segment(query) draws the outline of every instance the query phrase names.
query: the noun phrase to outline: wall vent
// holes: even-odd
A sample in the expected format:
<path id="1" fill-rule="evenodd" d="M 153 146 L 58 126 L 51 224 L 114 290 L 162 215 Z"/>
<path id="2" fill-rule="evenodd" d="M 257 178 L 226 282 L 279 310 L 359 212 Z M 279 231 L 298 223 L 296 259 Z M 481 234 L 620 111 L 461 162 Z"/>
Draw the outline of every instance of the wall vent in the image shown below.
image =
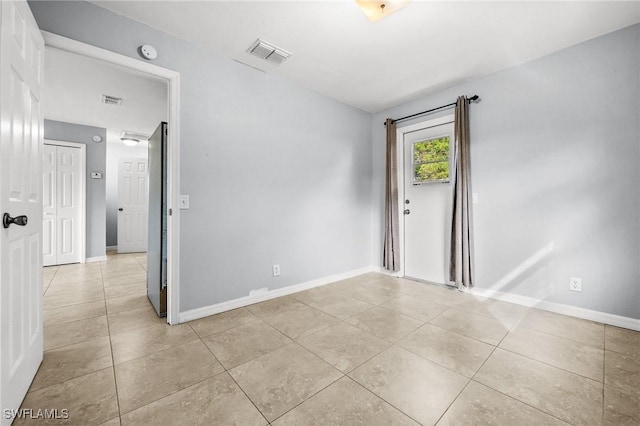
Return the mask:
<path id="1" fill-rule="evenodd" d="M 293 54 L 272 44 L 263 40 L 257 39 L 251 46 L 247 51 L 252 54 L 277 65 L 281 64 L 283 62 Z"/>
<path id="2" fill-rule="evenodd" d="M 122 105 L 123 99 L 117 97 L 106 95 L 103 94 L 101 98 L 102 103 L 109 105 L 115 105 L 119 106 Z"/>

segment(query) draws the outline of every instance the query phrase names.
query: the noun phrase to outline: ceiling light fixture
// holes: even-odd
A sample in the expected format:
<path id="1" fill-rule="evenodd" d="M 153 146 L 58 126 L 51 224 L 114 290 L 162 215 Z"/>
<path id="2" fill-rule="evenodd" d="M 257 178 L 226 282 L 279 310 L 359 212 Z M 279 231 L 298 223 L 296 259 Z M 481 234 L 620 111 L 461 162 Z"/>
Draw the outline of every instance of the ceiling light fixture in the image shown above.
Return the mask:
<path id="1" fill-rule="evenodd" d="M 123 132 L 120 138 L 120 139 L 123 143 L 124 144 L 128 146 L 135 146 L 141 142 L 143 140 L 148 140 L 148 136 L 140 134 L 129 132 Z"/>
<path id="2" fill-rule="evenodd" d="M 411 0 L 355 0 L 357 4 L 371 22 L 375 22 L 389 15 L 406 6 Z"/>

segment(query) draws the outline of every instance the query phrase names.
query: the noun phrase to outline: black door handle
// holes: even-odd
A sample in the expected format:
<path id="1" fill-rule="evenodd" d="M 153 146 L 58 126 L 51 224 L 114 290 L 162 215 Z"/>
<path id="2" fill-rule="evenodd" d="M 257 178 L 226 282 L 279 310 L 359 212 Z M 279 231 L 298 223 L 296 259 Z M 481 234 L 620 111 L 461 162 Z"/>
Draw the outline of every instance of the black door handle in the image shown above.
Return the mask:
<path id="1" fill-rule="evenodd" d="M 6 230 L 11 224 L 15 224 L 19 226 L 26 226 L 28 222 L 28 217 L 24 215 L 16 216 L 18 217 L 11 217 L 8 213 L 4 213 L 3 218 L 3 226 Z"/>
<path id="2" fill-rule="evenodd" d="M 123 208 L 118 208 L 118 211 L 123 211 Z"/>

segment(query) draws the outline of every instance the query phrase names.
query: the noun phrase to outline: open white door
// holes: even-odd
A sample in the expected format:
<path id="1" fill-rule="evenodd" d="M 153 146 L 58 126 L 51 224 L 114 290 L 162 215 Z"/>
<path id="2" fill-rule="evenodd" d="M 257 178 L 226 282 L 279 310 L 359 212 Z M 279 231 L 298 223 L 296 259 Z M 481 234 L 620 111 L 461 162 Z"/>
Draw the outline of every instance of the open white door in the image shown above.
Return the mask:
<path id="1" fill-rule="evenodd" d="M 42 275 L 42 150 L 41 85 L 44 42 L 26 1 L 0 1 L 0 135 L 0 213 L 4 217 L 0 231 L 0 351 L 0 426 L 9 425 L 12 420 L 5 410 L 18 410 L 43 358 Z"/>
<path id="2" fill-rule="evenodd" d="M 117 253 L 147 252 L 148 204 L 148 180 L 147 159 L 141 158 L 120 159 L 118 171 L 118 204 L 117 237 Z"/>

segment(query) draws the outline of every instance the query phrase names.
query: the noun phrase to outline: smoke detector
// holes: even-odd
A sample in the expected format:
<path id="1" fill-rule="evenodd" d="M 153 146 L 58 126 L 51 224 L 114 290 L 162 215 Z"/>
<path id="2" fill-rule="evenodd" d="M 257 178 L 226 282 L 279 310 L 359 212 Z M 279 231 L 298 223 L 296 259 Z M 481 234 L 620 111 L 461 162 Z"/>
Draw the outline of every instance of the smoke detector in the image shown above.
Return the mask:
<path id="1" fill-rule="evenodd" d="M 115 105 L 119 106 L 122 105 L 123 99 L 121 98 L 103 94 L 101 97 L 101 102 L 108 105 Z"/>
<path id="2" fill-rule="evenodd" d="M 281 64 L 283 62 L 293 54 L 268 42 L 264 41 L 258 38 L 250 47 L 247 51 L 252 54 L 277 65 Z"/>

